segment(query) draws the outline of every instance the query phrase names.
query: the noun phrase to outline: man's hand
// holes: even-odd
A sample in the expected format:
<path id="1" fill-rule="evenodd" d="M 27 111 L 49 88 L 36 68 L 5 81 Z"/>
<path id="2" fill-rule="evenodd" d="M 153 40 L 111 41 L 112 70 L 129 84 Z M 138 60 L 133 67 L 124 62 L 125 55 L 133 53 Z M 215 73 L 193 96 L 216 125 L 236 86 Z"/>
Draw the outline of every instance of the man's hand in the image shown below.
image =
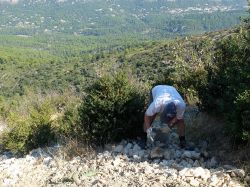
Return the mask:
<path id="1" fill-rule="evenodd" d="M 152 127 L 148 128 L 146 132 L 147 132 L 147 138 L 152 142 L 154 142 L 153 134 L 152 129 Z"/>
<path id="2" fill-rule="evenodd" d="M 170 121 L 170 122 L 168 126 L 172 129 L 176 124 L 178 120 L 176 117 L 174 118 Z"/>
<path id="3" fill-rule="evenodd" d="M 157 114 L 156 114 L 152 116 L 147 116 L 145 113 L 144 118 L 144 132 L 147 132 L 147 128 L 148 130 L 151 126 L 151 125 L 155 118 Z"/>

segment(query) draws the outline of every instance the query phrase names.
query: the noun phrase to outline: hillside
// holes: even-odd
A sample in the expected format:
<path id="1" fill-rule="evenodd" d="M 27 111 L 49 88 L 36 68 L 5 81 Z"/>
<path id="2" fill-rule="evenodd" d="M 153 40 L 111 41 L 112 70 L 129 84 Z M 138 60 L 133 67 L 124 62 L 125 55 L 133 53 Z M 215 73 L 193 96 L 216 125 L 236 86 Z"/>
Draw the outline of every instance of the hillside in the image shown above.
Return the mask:
<path id="1" fill-rule="evenodd" d="M 166 0 L 134 0 L 130 1 L 114 0 L 94 0 L 90 1 L 82 0 L 78 1 L 72 0 L 59 1 L 53 0 L 46 1 L 24 0 L 11 1 L 5 0 L 1 3 L 0 11 L 1 15 L 0 22 L 0 34 L 26 35 L 57 34 L 63 33 L 86 36 L 121 35 L 129 33 L 137 36 L 142 35 L 147 38 L 151 38 L 172 37 L 178 35 L 184 35 L 216 30 L 231 27 L 239 23 L 239 17 L 246 15 L 247 5 L 245 0 L 230 1 L 188 0 L 185 1 L 181 0 L 170 1 Z"/>
<path id="2" fill-rule="evenodd" d="M 247 178 L 244 170 L 231 165 L 225 164 L 219 160 L 209 151 L 207 151 L 207 141 L 202 141 L 197 147 L 195 151 L 185 151 L 178 148 L 177 141 L 178 135 L 174 132 L 171 133 L 167 148 L 157 147 L 149 149 L 141 148 L 137 141 L 125 140 L 115 145 L 110 144 L 96 152 L 81 147 L 73 142 L 67 147 L 55 147 L 41 148 L 33 150 L 26 157 L 16 158 L 7 153 L 0 157 L 0 182 L 4 186 L 143 186 L 147 187 L 152 186 L 177 186 L 181 187 L 206 186 L 240 186 L 248 185 L 240 182 L 240 179 Z M 74 158 L 67 158 L 70 154 Z M 73 150 L 77 151 L 72 154 Z"/>
<path id="3" fill-rule="evenodd" d="M 239 24 L 239 16 L 246 16 L 246 1 L 224 0 L 106 0 L 14 0 L 0 0 L 0 186 L 158 186 L 250 186 L 250 16 Z M 156 137 L 154 142 L 150 144 L 142 141 L 145 110 L 149 105 L 151 87 L 158 84 L 173 85 L 184 99 L 187 107 L 184 116 L 187 145 L 185 149 L 179 146 L 179 138 L 176 127 L 166 133 L 156 117 L 152 127 Z"/>
<path id="4" fill-rule="evenodd" d="M 119 137 L 120 131 L 104 131 L 111 126 L 117 127 L 117 123 L 124 126 L 142 124 L 141 107 L 142 103 L 129 105 L 126 89 L 139 89 L 132 92 L 139 92 L 148 91 L 148 87 L 157 83 L 168 82 L 172 83 L 182 92 L 186 92 L 189 98 L 194 102 L 202 100 L 200 86 L 210 86 L 209 81 L 206 83 L 207 68 L 213 64 L 215 68 L 219 67 L 218 55 L 221 49 L 217 46 L 226 47 L 227 41 L 231 44 L 238 43 L 244 44 L 243 48 L 247 51 L 248 42 L 238 42 L 244 40 L 249 27 L 242 27 L 236 29 L 210 33 L 198 36 L 187 37 L 172 41 L 152 42 L 107 53 L 102 52 L 80 61 L 71 58 L 69 62 L 61 63 L 63 58 L 54 56 L 46 53 L 41 56 L 41 62 L 35 53 L 28 53 L 18 60 L 18 53 L 14 55 L 13 51 L 6 50 L 5 55 L 11 58 L 2 60 L 1 67 L 4 73 L 2 80 L 8 75 L 8 79 L 0 84 L 6 88 L 2 91 L 1 106 L 1 124 L 5 124 L 9 130 L 3 134 L 0 161 L 0 185 L 7 186 L 101 186 L 203 186 L 249 186 L 249 146 L 241 145 L 236 148 L 231 146 L 230 137 L 225 131 L 225 121 L 203 113 L 197 113 L 197 108 L 186 111 L 187 133 L 187 140 L 196 147 L 194 151 L 183 150 L 178 147 L 178 135 L 173 131 L 170 135 L 170 141 L 167 148 L 159 144 L 151 148 L 145 148 L 140 145 L 140 139 L 126 139 L 117 143 L 107 144 L 103 147 L 94 146 L 94 151 L 82 145 L 81 138 L 88 136 L 85 131 L 78 129 L 89 126 L 95 127 L 105 134 L 96 138 L 105 142 L 105 138 Z M 113 80 L 105 77 L 119 72 L 123 68 L 128 69 L 126 79 Z M 234 76 L 237 85 L 243 86 L 244 90 L 248 90 L 248 79 L 243 77 L 241 81 Z M 88 97 L 78 98 L 83 94 L 89 95 L 93 93 L 105 93 L 104 99 L 92 95 Z M 248 133 L 248 126 L 239 127 L 239 133 Z M 241 65 L 244 74 L 249 66 L 247 61 Z M 90 114 L 78 107 L 90 106 Z M 242 96 L 246 107 L 241 114 L 247 112 L 249 106 Z M 19 76 L 21 80 L 14 85 L 10 81 L 12 75 L 14 83 Z M 52 145 L 58 143 L 53 147 L 33 149 L 45 145 Z M 35 58 L 36 62 L 31 63 L 28 54 Z M 84 115 L 89 117 L 89 124 L 85 124 Z M 135 104 L 139 96 L 133 94 Z M 42 60 L 47 56 L 50 64 Z M 134 133 L 140 127 L 134 125 Z M 19 94 L 13 94 L 12 90 L 17 90 Z M 100 79 L 99 84 L 91 84 Z M 138 86 L 130 88 L 130 84 Z M 216 95 L 219 101 L 221 95 Z M 119 106 L 117 112 L 114 106 Z M 130 134 L 122 133 L 124 137 Z M 128 111 L 134 115 L 129 116 Z M 248 53 L 244 53 L 247 59 Z M 105 85 L 112 89 L 106 89 Z M 244 37 L 240 37 L 243 32 Z M 237 64 L 242 62 L 237 60 Z"/>

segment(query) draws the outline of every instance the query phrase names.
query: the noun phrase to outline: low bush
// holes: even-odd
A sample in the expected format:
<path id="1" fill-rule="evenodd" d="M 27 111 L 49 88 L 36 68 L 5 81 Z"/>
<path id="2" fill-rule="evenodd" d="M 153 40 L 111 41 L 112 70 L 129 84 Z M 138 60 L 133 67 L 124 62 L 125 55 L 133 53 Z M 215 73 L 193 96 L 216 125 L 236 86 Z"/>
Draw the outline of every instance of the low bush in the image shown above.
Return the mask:
<path id="1" fill-rule="evenodd" d="M 233 134 L 236 141 L 242 140 L 245 141 L 250 141 L 250 89 L 249 89 L 238 95 L 234 103 L 234 109 L 232 113 L 227 115 L 227 116 L 229 120 L 228 131 L 229 129 L 230 134 Z"/>
<path id="2" fill-rule="evenodd" d="M 55 132 L 52 125 L 52 121 L 50 120 L 50 116 L 55 112 L 51 106 L 48 105 L 50 104 L 46 102 L 37 108 L 32 107 L 29 111 L 29 115 L 25 116 L 20 116 L 20 114 L 13 112 L 11 112 L 7 120 L 8 124 L 8 129 L 3 135 L 3 144 L 5 149 L 11 150 L 15 152 L 19 152 L 23 153 L 40 146 L 48 145 L 51 141 L 55 140 Z"/>
<path id="3" fill-rule="evenodd" d="M 250 79 L 250 28 L 241 28 L 238 33 L 233 33 L 228 35 L 223 39 L 219 41 L 216 45 L 215 64 L 212 66 L 207 66 L 207 83 L 200 87 L 198 91 L 202 106 L 207 111 L 222 116 L 226 117 L 228 121 L 227 129 L 229 133 L 237 142 L 246 141 L 246 140 L 250 141 L 249 117 L 250 107 L 249 101 Z"/>
<path id="4" fill-rule="evenodd" d="M 48 95 L 45 97 L 41 97 L 38 95 L 29 95 L 24 98 L 20 99 L 19 104 L 20 102 L 21 106 L 16 106 L 16 108 L 12 109 L 6 119 L 7 127 L 5 131 L 1 136 L 1 141 L 4 149 L 12 151 L 16 153 L 26 153 L 31 150 L 40 147 L 46 146 L 56 142 L 62 136 L 75 136 L 77 123 L 76 123 L 78 115 L 77 111 L 77 105 L 78 101 L 76 97 L 73 97 L 69 95 L 56 95 Z M 31 101 L 27 101 L 26 97 L 30 97 Z"/>
<path id="5" fill-rule="evenodd" d="M 113 75 L 105 76 L 101 78 L 88 88 L 85 96 L 79 110 L 81 128 L 83 129 L 85 138 L 90 142 L 96 144 L 100 145 L 108 142 L 121 140 L 123 138 L 135 137 L 135 136 L 139 135 L 142 130 L 143 119 L 145 102 L 145 89 L 138 85 L 127 73 L 123 72 L 118 72 Z"/>

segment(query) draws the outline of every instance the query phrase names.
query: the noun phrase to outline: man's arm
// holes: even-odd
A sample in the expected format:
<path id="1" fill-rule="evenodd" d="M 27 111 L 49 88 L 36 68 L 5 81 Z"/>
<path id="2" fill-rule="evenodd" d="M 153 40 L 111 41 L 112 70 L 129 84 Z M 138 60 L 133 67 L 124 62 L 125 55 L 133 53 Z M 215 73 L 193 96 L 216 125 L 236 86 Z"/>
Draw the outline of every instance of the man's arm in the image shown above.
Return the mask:
<path id="1" fill-rule="evenodd" d="M 148 128 L 150 128 L 152 123 L 154 120 L 157 114 L 152 115 L 154 116 L 149 116 L 145 114 L 144 117 L 144 132 L 146 132 Z"/>

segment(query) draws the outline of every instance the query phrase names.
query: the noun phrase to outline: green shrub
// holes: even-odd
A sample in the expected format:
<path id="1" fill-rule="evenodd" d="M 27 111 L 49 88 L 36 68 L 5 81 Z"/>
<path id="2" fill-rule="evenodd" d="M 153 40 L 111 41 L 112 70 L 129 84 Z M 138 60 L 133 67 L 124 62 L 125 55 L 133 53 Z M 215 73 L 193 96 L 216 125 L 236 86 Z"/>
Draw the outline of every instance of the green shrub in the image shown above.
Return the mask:
<path id="1" fill-rule="evenodd" d="M 30 108 L 30 114 L 25 116 L 20 116 L 20 114 L 12 112 L 9 116 L 7 120 L 8 124 L 8 129 L 3 135 L 2 139 L 4 148 L 15 152 L 19 152 L 24 153 L 34 148 L 47 145 L 52 141 L 55 140 L 55 134 L 50 117 L 54 112 L 52 108 L 47 104 L 49 103 L 45 103 L 37 108 Z"/>
<path id="2" fill-rule="evenodd" d="M 250 139 L 249 132 L 249 112 L 249 102 L 250 76 L 250 33 L 249 28 L 241 28 L 238 33 L 234 33 L 230 34 L 216 44 L 215 63 L 211 66 L 207 66 L 207 83 L 200 87 L 198 91 L 202 106 L 205 110 L 219 115 L 224 116 L 228 119 L 229 124 L 227 127 L 228 131 L 233 138 L 238 141 Z"/>
<path id="3" fill-rule="evenodd" d="M 228 129 L 232 135 L 233 134 L 236 139 L 234 140 L 238 140 L 249 141 L 250 139 L 250 90 L 247 90 L 237 96 L 236 100 L 234 103 L 234 110 L 230 115 L 229 113 L 228 118 L 230 121 L 228 128 Z"/>
<path id="4" fill-rule="evenodd" d="M 80 120 L 81 126 L 86 136 L 87 140 L 93 143 L 98 144 L 103 144 L 112 141 L 116 141 L 125 138 L 137 136 L 142 130 L 143 119 L 145 102 L 145 97 L 143 89 L 137 84 L 124 72 L 119 72 L 111 76 L 105 76 L 96 81 L 96 82 L 87 89 L 87 94 L 84 98 L 79 110 Z"/>
<path id="5" fill-rule="evenodd" d="M 7 124 L 7 130 L 1 136 L 1 140 L 4 149 L 14 151 L 12 152 L 26 153 L 31 150 L 35 148 L 46 146 L 56 142 L 62 136 L 73 136 L 77 133 L 75 129 L 77 125 L 78 114 L 77 103 L 79 103 L 78 98 L 75 96 L 67 95 L 67 93 L 63 95 L 49 95 L 42 97 L 38 95 L 30 94 L 26 96 L 18 99 L 21 99 L 17 102 L 20 103 L 13 106 L 17 107 L 11 110 L 6 120 Z M 28 101 L 26 97 L 30 97 Z"/>
<path id="6" fill-rule="evenodd" d="M 57 124 L 58 124 L 59 133 L 64 136 L 66 136 L 72 138 L 76 138 L 80 135 L 83 133 L 81 132 L 83 132 L 78 123 L 79 123 L 79 119 L 78 104 L 80 101 L 77 97 L 77 99 L 75 98 L 74 100 L 70 100 L 70 101 L 66 107 L 65 107 L 63 115 L 60 119 Z"/>

